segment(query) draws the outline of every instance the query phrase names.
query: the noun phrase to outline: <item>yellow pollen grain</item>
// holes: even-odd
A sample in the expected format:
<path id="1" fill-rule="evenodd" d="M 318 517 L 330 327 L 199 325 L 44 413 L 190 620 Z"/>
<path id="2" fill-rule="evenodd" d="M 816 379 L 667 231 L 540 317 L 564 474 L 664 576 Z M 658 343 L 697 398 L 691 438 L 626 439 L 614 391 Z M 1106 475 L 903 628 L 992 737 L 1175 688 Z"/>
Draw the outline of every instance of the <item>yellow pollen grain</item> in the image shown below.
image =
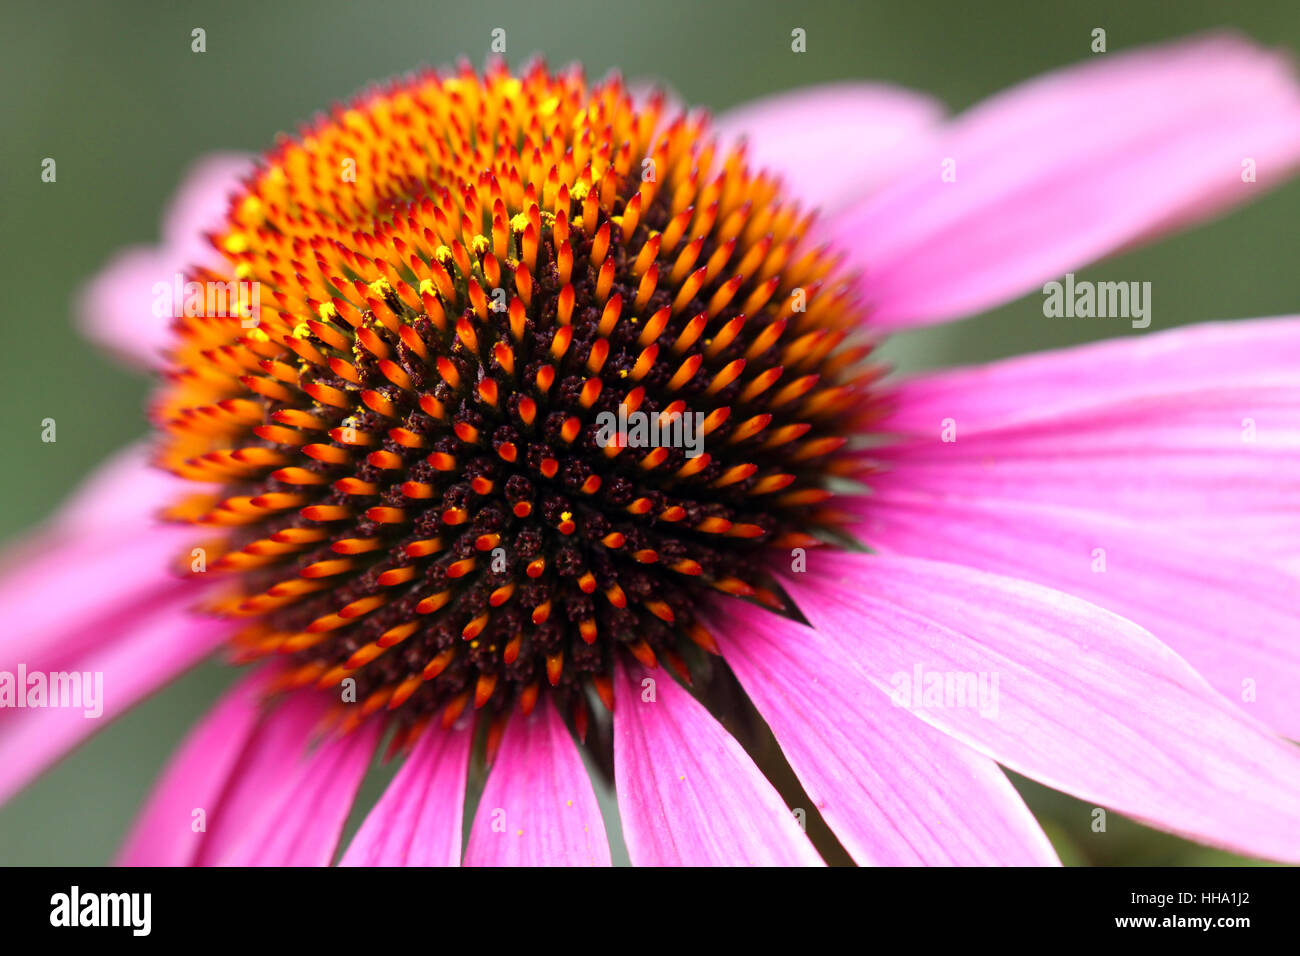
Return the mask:
<path id="1" fill-rule="evenodd" d="M 253 270 L 251 264 L 244 262 L 242 262 L 235 266 L 234 273 L 237 279 L 244 279 L 251 275 Z"/>
<path id="2" fill-rule="evenodd" d="M 444 264 L 453 257 L 450 249 L 447 245 L 440 245 L 434 252 L 434 259 L 441 264 Z"/>
<path id="3" fill-rule="evenodd" d="M 328 322 L 337 316 L 337 311 L 332 303 L 324 303 L 319 310 L 320 319 Z"/>
<path id="4" fill-rule="evenodd" d="M 484 236 L 480 234 L 474 236 L 471 240 L 470 245 L 471 251 L 477 256 L 482 256 L 490 247 L 490 241 Z"/>
<path id="5" fill-rule="evenodd" d="M 224 240 L 224 248 L 229 252 L 233 254 L 239 254 L 247 250 L 248 246 L 248 241 L 246 236 L 241 233 L 233 233 Z"/>
<path id="6" fill-rule="evenodd" d="M 421 295 L 429 294 L 432 295 L 436 294 L 436 290 L 433 281 L 430 279 L 424 279 L 420 282 L 418 290 Z"/>
<path id="7" fill-rule="evenodd" d="M 529 219 L 526 213 L 521 212 L 513 216 L 511 220 L 511 229 L 515 232 L 523 232 L 529 223 Z"/>
<path id="8" fill-rule="evenodd" d="M 392 293 L 392 287 L 385 278 L 379 278 L 368 285 L 369 290 L 382 297 L 386 297 Z"/>
<path id="9" fill-rule="evenodd" d="M 254 328 L 248 332 L 248 338 L 261 343 L 265 343 L 270 341 L 269 337 L 261 328 Z"/>
<path id="10" fill-rule="evenodd" d="M 259 197 L 252 195 L 248 195 L 242 202 L 240 206 L 240 216 L 245 219 L 258 220 L 262 219 L 263 209 L 263 205 Z"/>

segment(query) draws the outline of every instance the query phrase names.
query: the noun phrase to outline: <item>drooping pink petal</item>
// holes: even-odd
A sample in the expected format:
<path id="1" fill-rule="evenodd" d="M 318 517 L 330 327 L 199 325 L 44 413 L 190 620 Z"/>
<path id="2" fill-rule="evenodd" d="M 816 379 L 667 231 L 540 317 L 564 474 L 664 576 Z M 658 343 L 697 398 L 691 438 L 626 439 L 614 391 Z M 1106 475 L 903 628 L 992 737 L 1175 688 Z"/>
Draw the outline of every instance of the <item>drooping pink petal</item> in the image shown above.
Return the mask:
<path id="1" fill-rule="evenodd" d="M 611 864 L 608 841 L 592 785 L 577 748 L 559 714 L 550 703 L 543 703 L 528 718 L 517 714 L 509 720 L 474 819 L 464 861 L 466 866 L 607 866 Z"/>
<path id="2" fill-rule="evenodd" d="M 784 801 L 733 737 L 666 673 L 632 672 L 617 666 L 615 680 L 614 740 L 615 783 L 625 841 L 633 865 L 649 866 L 822 865 L 822 861 Z"/>
<path id="3" fill-rule="evenodd" d="M 920 325 L 966 315 L 1002 303 L 1131 243 L 1254 198 L 1285 180 L 1300 158 L 1300 92 L 1289 59 L 1232 35 L 1211 35 L 1157 47 L 1101 56 L 1014 87 L 962 115 L 912 163 L 911 170 L 845 213 L 834 225 L 833 236 L 865 273 L 861 293 L 875 307 L 872 323 L 880 328 Z M 1246 162 L 1253 163 L 1255 182 L 1243 173 Z"/>
<path id="4" fill-rule="evenodd" d="M 1300 752 L 1219 695 L 1179 656 L 1135 624 L 1075 597 L 1033 584 L 954 565 L 919 559 L 820 551 L 809 554 L 808 571 L 784 579 L 793 598 L 814 626 L 848 653 L 867 678 L 895 694 L 914 683 L 922 685 L 908 701 L 916 715 L 1016 771 L 1071 794 L 1167 830 L 1252 856 L 1300 861 Z M 996 719 L 988 719 L 959 695 L 971 684 L 967 674 L 995 688 Z"/>
<path id="5" fill-rule="evenodd" d="M 199 827 L 198 809 L 205 814 L 215 807 L 257 726 L 263 711 L 263 698 L 271 671 L 265 668 L 246 677 L 233 687 L 188 735 L 171 760 L 139 815 L 117 861 L 123 866 L 182 866 L 192 864 L 197 858 L 205 830 Z"/>
<path id="6" fill-rule="evenodd" d="M 1034 818 L 997 764 L 916 718 L 860 675 L 840 650 L 810 628 L 747 603 L 730 599 L 717 607 L 712 628 L 725 659 L 772 730 L 801 783 L 846 850 L 862 865 L 1058 865 L 1056 854 Z"/>
<path id="7" fill-rule="evenodd" d="M 235 773 L 214 806 L 207 808 L 208 833 L 197 860 L 202 865 L 267 866 L 326 866 L 332 859 L 357 790 L 369 766 L 380 728 L 374 721 L 365 721 L 361 727 L 342 737 L 330 734 L 318 739 L 321 721 L 331 701 L 314 691 L 294 694 L 266 716 L 244 750 Z"/>
<path id="8" fill-rule="evenodd" d="M 51 520 L 51 529 L 82 536 L 103 531 L 127 529 L 138 530 L 144 522 L 156 523 L 158 515 L 182 497 L 219 490 L 217 486 L 178 477 L 152 464 L 153 445 L 148 441 L 138 441 L 121 449 L 96 467 L 62 504 Z"/>
<path id="9" fill-rule="evenodd" d="M 159 602 L 197 601 L 200 591 L 180 578 L 169 566 L 188 541 L 173 529 L 146 528 L 134 535 L 101 535 L 84 538 L 38 538 L 39 549 L 0 581 L 0 598 L 7 616 L 22 628 L 0 638 L 0 669 L 10 669 L 20 662 L 32 669 L 59 669 L 98 648 L 129 638 L 139 624 Z"/>
<path id="10" fill-rule="evenodd" d="M 726 145 L 744 138 L 752 167 L 778 172 L 789 189 L 810 207 L 820 207 L 829 214 L 878 187 L 901 169 L 911 154 L 944 117 L 944 106 L 927 95 L 879 83 L 837 83 L 803 88 L 760 99 L 723 113 L 715 124 L 721 142 Z"/>
<path id="11" fill-rule="evenodd" d="M 202 234 L 221 225 L 230 197 L 241 180 L 253 170 L 251 157 L 237 154 L 213 154 L 199 161 L 187 173 L 163 221 L 162 240 L 157 246 L 136 247 L 117 254 L 80 292 L 77 308 L 81 328 L 90 339 L 132 364 L 154 369 L 159 365 L 160 355 L 170 341 L 171 317 L 154 314 L 155 283 L 172 286 L 175 274 L 195 265 L 213 265 L 221 259 Z"/>
<path id="12" fill-rule="evenodd" d="M 239 187 L 241 180 L 252 177 L 257 159 L 249 154 L 225 152 L 209 154 L 200 158 L 186 171 L 176 193 L 165 212 L 162 224 L 162 238 L 167 247 L 178 250 L 184 258 L 192 260 L 211 253 L 212 246 L 203 234 L 220 226 L 227 213 L 232 195 Z"/>
<path id="13" fill-rule="evenodd" d="M 446 730 L 434 725 L 425 732 L 362 825 L 340 861 L 341 866 L 459 866 L 462 846 L 461 834 L 472 732 L 471 726 Z"/>
<path id="14" fill-rule="evenodd" d="M 960 438 L 1063 418 L 1163 396 L 1243 386 L 1300 386 L 1300 317 L 1197 323 L 1159 332 L 1024 355 L 982 365 L 927 372 L 899 382 L 892 390 L 893 409 L 879 427 L 911 436 L 937 437 L 944 419 L 954 418 Z"/>
<path id="15" fill-rule="evenodd" d="M 325 716 L 330 700 L 319 693 L 301 692 L 281 700 L 265 715 L 241 754 L 237 769 L 213 805 L 204 807 L 207 829 L 196 861 L 197 865 L 215 865 L 230 859 L 247 859 L 252 852 L 247 845 L 252 835 L 264 831 L 263 819 L 280 805 L 282 794 L 298 775 L 302 755 L 306 753 Z"/>
<path id="16" fill-rule="evenodd" d="M 249 854 L 229 857 L 221 862 L 230 865 L 268 866 L 327 866 L 333 858 L 357 792 L 370 764 L 381 728 L 376 721 L 369 721 L 343 738 L 328 737 L 307 755 L 295 779 L 282 793 L 280 802 L 274 813 L 265 817 L 259 838 L 245 848 Z"/>
<path id="17" fill-rule="evenodd" d="M 103 707 L 100 716 L 86 717 L 86 707 L 72 707 L 0 710 L 0 803 L 9 798 L 14 792 L 68 750 L 153 691 L 198 662 L 220 644 L 230 633 L 230 622 L 195 617 L 190 613 L 191 595 L 164 600 L 135 616 L 128 637 L 91 647 L 77 658 L 61 662 L 58 671 L 89 675 L 92 682 L 102 675 L 102 698 L 91 710 Z M 15 673 L 19 662 L 6 660 L 0 669 Z M 28 674 L 45 666 L 41 665 L 28 667 Z"/>
<path id="18" fill-rule="evenodd" d="M 0 568 L 0 603 L 15 629 L 0 635 L 0 668 L 9 669 L 21 662 L 31 669 L 58 669 L 93 650 L 128 637 L 140 619 L 161 602 L 178 600 L 188 593 L 197 603 L 204 581 L 182 579 L 172 568 L 202 540 L 193 527 L 157 523 L 155 513 L 184 494 L 203 490 L 206 486 L 181 480 L 148 465 L 148 450 L 142 442 L 119 453 L 95 470 L 46 525 L 7 547 Z"/>
<path id="19" fill-rule="evenodd" d="M 1229 700 L 1234 700 L 1278 732 L 1300 740 L 1300 645 L 1294 640 L 1300 608 L 1300 578 L 1235 548 L 1230 538 L 1213 541 L 1156 529 L 1145 523 L 1072 508 L 1019 501 L 944 497 L 899 492 L 860 499 L 853 506 L 862 518 L 856 532 L 876 550 L 961 564 L 1034 582 L 1078 596 L 1136 622 L 1181 655 Z"/>
<path id="20" fill-rule="evenodd" d="M 863 453 L 884 470 L 870 477 L 870 485 L 881 492 L 907 491 L 1064 504 L 1130 518 L 1164 529 L 1222 539 L 1229 547 L 1272 558 L 1300 555 L 1300 512 L 1295 475 L 1300 468 L 1300 385 L 1219 386 L 1138 398 L 995 431 L 964 431 L 960 399 L 953 402 L 952 413 L 934 424 L 933 434 Z"/>
<path id="21" fill-rule="evenodd" d="M 7 547 L 0 570 L 0 602 L 13 628 L 0 635 L 0 671 L 103 673 L 104 717 L 83 719 L 80 710 L 0 710 L 0 753 L 6 760 L 0 771 L 0 800 L 5 799 L 56 758 L 150 692 L 205 656 L 231 629 L 231 624 L 197 617 L 189 611 L 202 597 L 200 582 L 183 580 L 171 569 L 176 559 L 188 552 L 196 540 L 193 528 L 157 524 L 152 515 L 182 492 L 205 487 L 179 480 L 149 466 L 143 444 L 127 448 L 96 470 L 46 525 Z"/>

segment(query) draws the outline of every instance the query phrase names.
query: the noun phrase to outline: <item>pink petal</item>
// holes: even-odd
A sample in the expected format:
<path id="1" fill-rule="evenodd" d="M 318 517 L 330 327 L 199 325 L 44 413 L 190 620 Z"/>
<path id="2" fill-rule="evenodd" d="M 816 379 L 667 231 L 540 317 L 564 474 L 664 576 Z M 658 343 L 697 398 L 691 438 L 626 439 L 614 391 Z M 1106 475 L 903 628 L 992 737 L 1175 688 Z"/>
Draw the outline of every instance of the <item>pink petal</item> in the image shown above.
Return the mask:
<path id="1" fill-rule="evenodd" d="M 1233 35 L 1214 35 L 1121 54 L 1108 54 L 1036 79 L 994 97 L 960 117 L 912 166 L 912 171 L 846 213 L 833 227 L 834 238 L 866 272 L 861 292 L 874 307 L 873 324 L 885 328 L 925 324 L 970 314 L 1006 301 L 1158 231 L 1217 213 L 1284 181 L 1300 158 L 1300 95 L 1289 60 Z M 1257 164 L 1257 182 L 1242 182 L 1242 162 L 1249 157 Z M 955 162 L 955 182 L 942 179 L 943 163 Z"/>
<path id="2" fill-rule="evenodd" d="M 1100 383 L 1079 389 L 1090 396 L 1091 406 L 1055 414 L 1049 399 L 1040 418 L 1030 404 L 1011 427 L 996 430 L 997 414 L 979 398 L 967 404 L 957 390 L 948 399 L 948 414 L 934 422 L 930 435 L 862 453 L 885 469 L 869 478 L 877 492 L 902 491 L 1065 504 L 1153 523 L 1158 527 L 1227 541 L 1229 547 L 1272 559 L 1300 556 L 1300 513 L 1294 476 L 1300 468 L 1300 384 L 1268 384 L 1268 360 L 1262 360 L 1264 385 L 1214 385 L 1147 395 L 1129 395 Z M 996 374 L 985 378 L 986 389 L 998 390 Z"/>
<path id="3" fill-rule="evenodd" d="M 923 674 L 974 674 L 997 680 L 997 715 L 990 720 L 969 706 L 911 702 L 916 715 L 1016 771 L 1061 790 L 1176 833 L 1252 856 L 1300 861 L 1300 753 L 1217 694 L 1183 659 L 1135 624 L 1077 598 L 1036 585 L 949 564 L 890 556 L 813 552 L 807 572 L 786 579 L 790 593 L 815 627 L 842 648 L 880 688 L 896 690 L 921 667 Z"/>
<path id="4" fill-rule="evenodd" d="M 213 153 L 199 158 L 186 172 L 166 211 L 162 226 L 162 237 L 166 246 L 182 253 L 184 258 L 192 260 L 212 253 L 212 247 L 203 233 L 219 228 L 225 220 L 233 194 L 240 188 L 242 180 L 251 177 L 255 170 L 255 157 L 240 153 Z"/>
<path id="5" fill-rule="evenodd" d="M 0 665 L 26 664 L 29 669 L 57 669 L 99 647 L 129 636 L 138 621 L 160 602 L 189 596 L 197 603 L 204 581 L 183 579 L 171 568 L 202 539 L 192 526 L 157 524 L 153 513 L 185 494 L 204 490 L 207 486 L 176 478 L 148 465 L 146 446 L 142 443 L 123 451 L 100 467 L 78 488 L 47 525 L 8 547 L 0 572 L 0 601 L 9 619 L 21 625 L 16 631 L 0 636 Z"/>
<path id="6" fill-rule="evenodd" d="M 366 721 L 361 727 L 342 738 L 330 737 L 321 742 L 305 759 L 297 777 L 283 793 L 276 811 L 264 818 L 263 829 L 246 856 L 229 857 L 222 861 L 226 865 L 272 866 L 328 866 L 334 856 L 357 792 L 370 764 L 382 727 L 377 721 Z"/>
<path id="7" fill-rule="evenodd" d="M 894 409 L 880 427 L 910 435 L 937 436 L 943 419 L 955 418 L 961 437 L 1026 425 L 1165 395 L 1238 386 L 1300 386 L 1300 317 L 1281 318 L 1198 323 L 1161 332 L 1026 355 L 983 365 L 928 372 L 902 382 L 894 388 Z"/>
<path id="8" fill-rule="evenodd" d="M 556 709 L 545 702 L 528 718 L 516 714 L 509 722 L 477 810 L 464 861 L 467 866 L 610 866 L 611 858 L 603 822 L 592 785 L 577 748 Z"/>
<path id="9" fill-rule="evenodd" d="M 201 849 L 198 863 L 205 865 L 262 866 L 325 866 L 331 861 L 358 788 L 368 768 L 380 727 L 375 721 L 365 721 L 360 728 L 344 736 L 330 735 L 316 739 L 331 699 L 324 695 L 312 691 L 296 693 L 266 717 L 243 753 L 236 773 L 218 803 L 207 811 L 209 833 Z"/>
<path id="10" fill-rule="evenodd" d="M 54 528 L 67 533 L 84 536 L 94 532 L 128 529 L 135 530 L 147 521 L 155 524 L 158 514 L 183 497 L 217 490 L 217 486 L 180 478 L 152 464 L 153 449 L 150 441 L 139 441 L 122 449 L 96 467 L 60 507 L 52 522 Z"/>
<path id="11" fill-rule="evenodd" d="M 89 734 L 207 654 L 231 629 L 229 622 L 200 619 L 188 612 L 203 594 L 200 582 L 181 579 L 170 568 L 197 541 L 192 527 L 158 525 L 151 514 L 184 492 L 204 489 L 149 467 L 144 445 L 128 448 L 95 471 L 47 525 L 8 548 L 0 566 L 0 604 L 15 628 L 0 637 L 0 670 L 15 673 L 20 664 L 30 673 L 60 671 L 103 672 L 104 717 L 83 719 L 81 710 L 0 710 L 0 754 L 8 757 L 0 771 L 0 801 Z"/>
<path id="12" fill-rule="evenodd" d="M 1245 686 L 1254 692 L 1243 705 L 1276 731 L 1300 740 L 1300 648 L 1294 639 L 1300 599 L 1300 578 L 1232 548 L 1230 542 L 1195 539 L 1095 512 L 1015 501 L 946 498 L 899 493 L 859 500 L 857 509 L 863 518 L 857 532 L 873 549 L 955 563 L 1027 580 L 1076 595 L 1140 624 L 1183 657 L 1228 699 L 1241 702 Z M 1102 549 L 1103 569 L 1098 571 L 1096 549 Z"/>
<path id="13" fill-rule="evenodd" d="M 238 188 L 240 178 L 253 172 L 251 157 L 235 154 L 214 154 L 199 161 L 187 172 L 165 218 L 161 244 L 148 247 L 135 247 L 120 253 L 94 277 L 80 293 L 77 310 L 82 331 L 98 344 L 131 363 L 153 368 L 160 365 L 160 353 L 170 344 L 171 318 L 154 315 L 154 283 L 172 285 L 174 275 L 196 265 L 215 265 L 221 258 L 202 235 L 221 226 L 232 194 Z"/>
<path id="14" fill-rule="evenodd" d="M 721 142 L 728 145 L 738 139 L 746 140 L 752 168 L 775 171 L 808 207 L 821 207 L 831 213 L 870 192 L 902 169 L 913 149 L 944 118 L 943 104 L 923 94 L 882 84 L 843 83 L 808 87 L 757 100 L 721 114 L 715 126 Z"/>
<path id="15" fill-rule="evenodd" d="M 808 627 L 744 602 L 729 600 L 718 606 L 712 629 L 725 658 L 777 738 L 784 753 L 824 819 L 857 862 L 866 865 L 1059 865 L 1050 843 L 998 765 L 914 717 L 861 677 L 840 651 Z"/>
<path id="16" fill-rule="evenodd" d="M 439 726 L 428 729 L 413 748 L 405 763 L 367 817 L 340 862 L 340 866 L 459 866 L 462 848 L 461 831 L 472 734 L 471 726 L 443 731 Z"/>
<path id="17" fill-rule="evenodd" d="M 265 828 L 262 821 L 280 805 L 282 794 L 297 777 L 301 757 L 308 749 L 327 712 L 330 699 L 319 693 L 299 692 L 280 701 L 268 712 L 243 750 L 235 772 L 215 803 L 206 807 L 207 831 L 196 862 L 200 865 L 214 865 L 230 859 L 247 859 L 253 851 L 248 847 L 250 835 L 259 835 Z"/>
<path id="18" fill-rule="evenodd" d="M 138 818 L 118 858 L 119 866 L 183 866 L 195 862 L 206 829 L 196 830 L 195 810 L 202 809 L 206 813 L 215 807 L 263 713 L 263 698 L 271 671 L 264 668 L 242 679 L 191 732 L 171 760 Z"/>
<path id="19" fill-rule="evenodd" d="M 717 721 L 666 673 L 631 672 L 617 666 L 615 679 L 614 752 L 616 789 L 625 840 L 632 864 L 653 866 L 822 865 L 822 861 L 782 799 L 745 752 Z M 645 680 L 653 680 L 654 698 L 647 701 Z"/>
<path id="20" fill-rule="evenodd" d="M 49 708 L 0 711 L 0 803 L 56 759 L 144 697 L 202 659 L 230 634 L 230 622 L 195 618 L 188 612 L 190 597 L 161 601 L 150 611 L 137 614 L 128 636 L 88 649 L 81 657 L 63 662 L 59 670 L 103 675 L 102 716 L 88 719 L 83 708 Z M 19 662 L 6 660 L 0 670 L 14 671 Z M 41 668 L 29 665 L 28 673 Z"/>
<path id="21" fill-rule="evenodd" d="M 142 528 L 133 537 L 125 534 L 59 539 L 44 537 L 36 539 L 39 547 L 22 565 L 0 579 L 0 600 L 9 618 L 23 628 L 0 638 L 0 670 L 22 662 L 32 669 L 59 669 L 105 646 L 129 637 L 160 601 L 195 603 L 202 591 L 176 576 L 169 564 L 190 542 L 173 528 Z"/>

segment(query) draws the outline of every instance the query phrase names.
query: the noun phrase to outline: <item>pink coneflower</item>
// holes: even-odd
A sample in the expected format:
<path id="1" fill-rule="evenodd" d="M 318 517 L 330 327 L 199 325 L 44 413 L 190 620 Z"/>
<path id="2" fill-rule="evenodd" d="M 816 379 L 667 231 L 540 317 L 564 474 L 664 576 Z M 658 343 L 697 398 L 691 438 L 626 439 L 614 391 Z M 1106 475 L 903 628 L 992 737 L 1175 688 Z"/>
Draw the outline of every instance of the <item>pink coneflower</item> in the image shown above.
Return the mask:
<path id="1" fill-rule="evenodd" d="M 1010 90 L 949 123 L 926 97 L 866 84 L 794 92 L 710 123 L 611 79 L 590 87 L 577 71 L 421 73 L 367 93 L 252 162 L 214 158 L 185 187 L 160 250 L 130 254 L 93 283 L 83 304 L 94 337 L 164 373 L 151 413 L 158 439 L 115 460 L 14 557 L 0 586 L 11 627 L 0 646 L 6 672 L 102 672 L 110 717 L 219 648 L 251 670 L 184 741 L 127 841 L 123 863 L 328 864 L 381 737 L 406 760 L 341 857 L 344 864 L 608 864 L 610 847 L 577 739 L 609 727 L 621 829 L 634 864 L 817 864 L 821 857 L 756 762 L 684 686 L 719 654 L 770 728 L 815 809 L 859 864 L 1051 864 L 1055 853 L 998 764 L 1151 825 L 1252 856 L 1300 861 L 1300 716 L 1296 612 L 1300 604 L 1300 319 L 1206 325 L 894 381 L 871 355 L 883 334 L 992 307 L 1112 251 L 1250 198 L 1300 162 L 1300 90 L 1287 60 L 1233 37 L 1219 36 L 1091 61 Z M 7 796 L 95 727 L 80 711 L 37 708 L 0 711 L 0 796 Z M 491 764 L 466 847 L 460 846 L 467 779 L 473 760 Z M 170 291 L 178 269 L 202 291 L 219 286 L 230 308 Z"/>

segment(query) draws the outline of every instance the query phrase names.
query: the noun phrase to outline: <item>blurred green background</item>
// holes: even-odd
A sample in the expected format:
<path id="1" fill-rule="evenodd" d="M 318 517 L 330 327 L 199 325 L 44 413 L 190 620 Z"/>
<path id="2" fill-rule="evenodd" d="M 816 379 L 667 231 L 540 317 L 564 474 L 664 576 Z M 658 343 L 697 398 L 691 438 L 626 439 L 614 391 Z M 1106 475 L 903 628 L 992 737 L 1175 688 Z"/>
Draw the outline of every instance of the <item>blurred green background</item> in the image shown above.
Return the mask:
<path id="1" fill-rule="evenodd" d="M 656 0 L 649 2 L 312 2 L 22 2 L 7 0 L 0 18 L 3 176 L 0 359 L 9 407 L 0 493 L 0 538 L 10 538 L 41 520 L 98 460 L 145 431 L 141 409 L 149 384 L 106 360 L 79 338 L 71 323 L 70 301 L 79 284 L 121 246 L 157 241 L 160 215 L 183 170 L 197 157 L 214 150 L 257 151 L 316 111 L 375 79 L 464 55 L 481 64 L 494 27 L 506 28 L 512 64 L 539 50 L 554 65 L 580 60 L 593 78 L 616 66 L 629 78 L 659 77 L 690 102 L 720 110 L 766 94 L 825 81 L 872 78 L 930 91 L 957 111 L 1015 81 L 1088 56 L 1091 30 L 1105 28 L 1110 51 L 1229 24 L 1267 43 L 1300 51 L 1300 3 L 1131 2 L 1057 3 L 819 2 Z M 0 864 L 109 862 L 151 780 L 182 735 L 231 677 L 228 669 L 211 664 L 187 676 L 104 731 L 0 810 Z M 1297 264 L 1300 181 L 1227 218 L 1086 270 L 1080 277 L 1151 281 L 1158 301 L 1153 329 L 1191 321 L 1300 311 L 1300 269 Z M 1123 323 L 1044 321 L 1036 295 L 972 320 L 909 335 L 889 345 L 889 354 L 905 369 L 969 362 L 1127 333 Z M 1017 780 L 1069 864 L 1204 864 L 1235 860 L 1112 817 L 1107 834 L 1091 833 L 1089 806 Z M 40 162 L 47 155 L 58 160 L 57 184 L 40 182 Z M 58 443 L 39 441 L 39 421 L 57 419 Z M 807 30 L 807 53 L 790 53 L 790 30 Z M 191 53 L 190 30 L 206 29 L 207 53 Z"/>

